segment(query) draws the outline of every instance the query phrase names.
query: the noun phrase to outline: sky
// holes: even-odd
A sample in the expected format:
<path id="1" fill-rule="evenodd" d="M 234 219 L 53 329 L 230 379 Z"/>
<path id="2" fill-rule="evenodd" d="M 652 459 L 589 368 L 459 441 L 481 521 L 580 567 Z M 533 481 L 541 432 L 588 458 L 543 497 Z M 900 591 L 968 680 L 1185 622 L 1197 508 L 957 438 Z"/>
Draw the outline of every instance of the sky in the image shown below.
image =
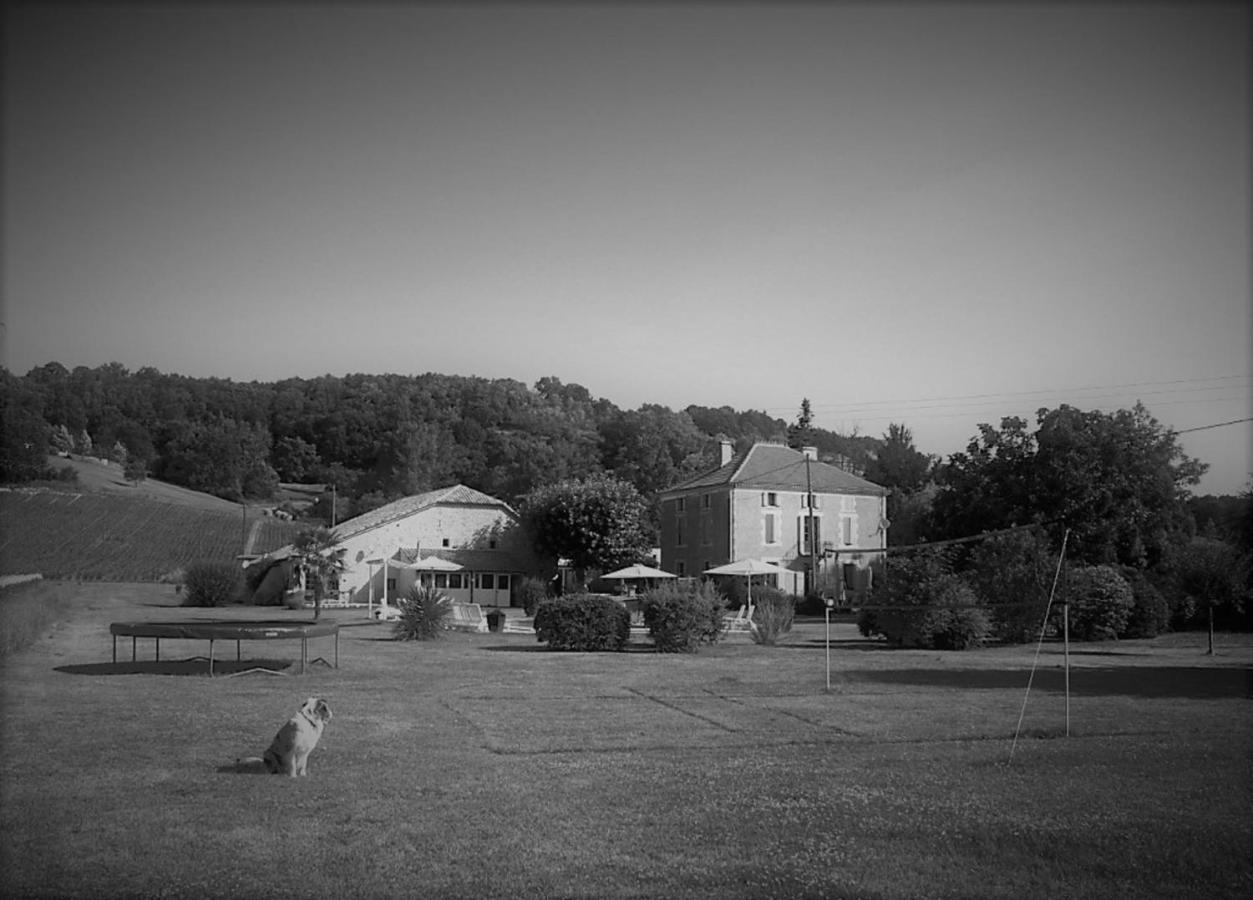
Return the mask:
<path id="1" fill-rule="evenodd" d="M 236 4 L 5 6 L 3 67 L 3 366 L 18 375 L 47 362 L 265 381 L 325 374 L 434 372 L 533 382 L 551 374 L 629 410 L 644 404 L 760 409 L 791 422 L 807 397 L 819 428 L 876 436 L 903 422 L 921 450 L 944 456 L 963 449 L 982 423 L 1062 404 L 1111 411 L 1140 401 L 1210 468 L 1197 493 L 1239 493 L 1253 474 L 1253 432 L 1247 419 L 1251 403 L 1249 8 L 1242 4 L 754 4 Z"/>

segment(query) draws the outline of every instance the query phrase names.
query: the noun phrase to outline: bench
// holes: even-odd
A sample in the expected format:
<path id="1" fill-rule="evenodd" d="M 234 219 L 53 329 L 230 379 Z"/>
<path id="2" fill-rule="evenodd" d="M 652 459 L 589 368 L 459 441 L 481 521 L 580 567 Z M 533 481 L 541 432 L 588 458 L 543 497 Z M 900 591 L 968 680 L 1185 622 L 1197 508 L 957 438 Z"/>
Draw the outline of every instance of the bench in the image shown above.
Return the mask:
<path id="1" fill-rule="evenodd" d="M 450 603 L 451 620 L 446 623 L 448 629 L 469 631 L 479 633 L 488 632 L 488 626 L 480 605 L 476 603 Z"/>

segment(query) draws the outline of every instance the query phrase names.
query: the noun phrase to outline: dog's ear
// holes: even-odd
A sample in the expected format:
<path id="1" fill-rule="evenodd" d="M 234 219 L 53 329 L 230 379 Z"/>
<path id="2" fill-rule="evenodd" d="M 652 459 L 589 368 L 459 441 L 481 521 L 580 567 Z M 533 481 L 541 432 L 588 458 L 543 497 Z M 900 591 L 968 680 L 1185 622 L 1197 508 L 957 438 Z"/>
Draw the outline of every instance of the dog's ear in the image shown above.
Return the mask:
<path id="1" fill-rule="evenodd" d="M 300 712 L 306 716 L 312 718 L 315 716 L 317 705 L 320 701 L 319 698 L 311 697 L 305 700 L 300 708 Z"/>
<path id="2" fill-rule="evenodd" d="M 331 721 L 332 713 L 328 704 L 323 699 L 317 699 L 314 714 L 316 718 L 320 719 L 323 723 Z"/>

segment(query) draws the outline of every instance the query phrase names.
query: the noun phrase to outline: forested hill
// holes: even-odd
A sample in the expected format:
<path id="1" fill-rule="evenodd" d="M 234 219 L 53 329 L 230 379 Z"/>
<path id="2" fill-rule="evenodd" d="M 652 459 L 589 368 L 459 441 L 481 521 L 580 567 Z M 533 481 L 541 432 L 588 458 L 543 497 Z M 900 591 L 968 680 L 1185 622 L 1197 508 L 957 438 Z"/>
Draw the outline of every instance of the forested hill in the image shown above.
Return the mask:
<path id="1" fill-rule="evenodd" d="M 648 495 L 717 462 L 718 436 L 728 436 L 741 450 L 757 440 L 785 440 L 789 423 L 761 412 L 691 406 L 679 411 L 652 404 L 626 411 L 576 385 L 548 376 L 531 387 L 514 380 L 428 374 L 414 376 L 352 374 L 264 383 L 187 377 L 144 368 L 132 373 L 118 364 L 70 369 L 52 362 L 20 376 L 2 370 L 4 481 L 23 480 L 44 466 L 43 450 L 97 455 L 124 461 L 133 477 L 151 476 L 230 499 L 270 497 L 278 482 L 333 483 L 352 514 L 397 497 L 460 482 L 512 502 L 539 485 L 607 470 L 629 481 Z M 825 459 L 861 472 L 881 441 L 813 429 L 810 441 Z"/>

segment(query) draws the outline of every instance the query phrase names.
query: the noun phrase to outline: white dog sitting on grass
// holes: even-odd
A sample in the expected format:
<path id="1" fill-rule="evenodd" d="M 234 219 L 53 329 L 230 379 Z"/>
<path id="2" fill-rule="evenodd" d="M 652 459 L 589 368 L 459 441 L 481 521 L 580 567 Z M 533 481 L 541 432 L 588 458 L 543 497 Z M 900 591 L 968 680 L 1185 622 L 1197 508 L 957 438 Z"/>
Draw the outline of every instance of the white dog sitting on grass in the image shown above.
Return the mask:
<path id="1" fill-rule="evenodd" d="M 236 759 L 236 771 L 252 773 L 284 774 L 290 777 L 307 776 L 307 759 L 316 746 L 327 724 L 332 718 L 330 707 L 323 699 L 311 697 L 305 701 L 298 712 L 278 732 L 263 757 L 246 757 Z"/>

